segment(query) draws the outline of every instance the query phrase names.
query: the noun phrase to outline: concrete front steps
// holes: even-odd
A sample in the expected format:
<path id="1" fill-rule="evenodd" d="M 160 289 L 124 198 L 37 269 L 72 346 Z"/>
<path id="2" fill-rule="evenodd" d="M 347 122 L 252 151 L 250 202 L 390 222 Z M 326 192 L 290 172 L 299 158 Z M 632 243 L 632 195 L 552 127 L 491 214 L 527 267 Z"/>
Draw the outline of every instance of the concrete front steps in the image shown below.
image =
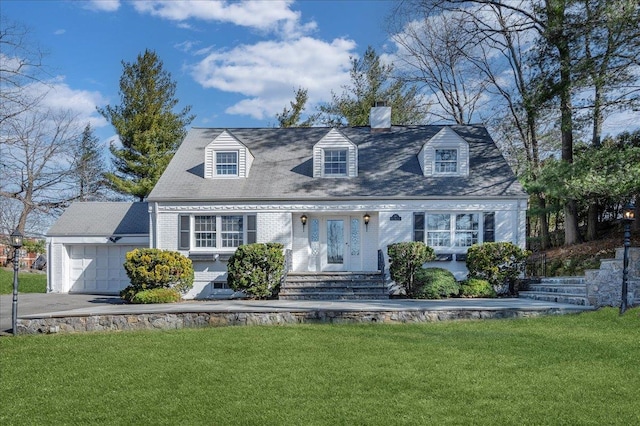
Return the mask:
<path id="1" fill-rule="evenodd" d="M 542 278 L 539 283 L 533 283 L 528 285 L 529 291 L 519 291 L 519 297 L 523 298 L 586 306 L 590 305 L 587 296 L 586 282 L 584 277 L 550 277 L 548 278 Z"/>
<path id="2" fill-rule="evenodd" d="M 339 300 L 372 299 L 382 300 L 389 298 L 387 286 L 380 272 L 371 273 L 365 272 L 307 272 L 303 273 L 297 272 L 289 272 L 285 282 L 280 289 L 279 300 Z"/>

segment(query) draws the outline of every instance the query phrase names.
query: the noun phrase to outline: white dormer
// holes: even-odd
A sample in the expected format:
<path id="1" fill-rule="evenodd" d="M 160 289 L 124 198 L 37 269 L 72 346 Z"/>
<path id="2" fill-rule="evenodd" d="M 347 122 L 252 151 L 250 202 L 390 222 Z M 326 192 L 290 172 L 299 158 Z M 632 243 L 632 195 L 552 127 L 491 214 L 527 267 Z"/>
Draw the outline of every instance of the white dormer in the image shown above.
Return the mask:
<path id="1" fill-rule="evenodd" d="M 443 127 L 439 132 L 423 145 L 418 155 L 418 159 L 424 175 L 433 177 L 442 176 L 469 176 L 469 147 L 468 143 L 449 127 Z"/>
<path id="2" fill-rule="evenodd" d="M 206 146 L 205 151 L 205 178 L 244 178 L 248 177 L 250 168 L 254 158 L 249 149 L 230 133 L 225 130 Z"/>
<path id="3" fill-rule="evenodd" d="M 313 177 L 353 177 L 357 176 L 358 170 L 358 154 L 356 145 L 339 131 L 334 128 L 329 131 L 321 140 L 314 145 L 313 152 Z"/>

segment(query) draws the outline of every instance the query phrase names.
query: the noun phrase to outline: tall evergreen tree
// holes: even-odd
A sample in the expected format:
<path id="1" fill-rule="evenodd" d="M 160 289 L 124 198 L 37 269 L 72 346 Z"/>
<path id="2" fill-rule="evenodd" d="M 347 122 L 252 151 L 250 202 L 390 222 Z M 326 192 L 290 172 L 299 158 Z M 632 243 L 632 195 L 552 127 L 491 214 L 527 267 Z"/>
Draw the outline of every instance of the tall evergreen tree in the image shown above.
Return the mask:
<path id="1" fill-rule="evenodd" d="M 75 156 L 75 169 L 77 178 L 78 192 L 78 199 L 81 201 L 93 201 L 105 198 L 104 189 L 106 185 L 104 176 L 105 170 L 104 160 L 98 138 L 94 134 L 90 124 L 87 124 L 84 129 Z"/>
<path id="2" fill-rule="evenodd" d="M 127 63 L 123 61 L 123 73 L 120 79 L 120 89 L 121 105 L 97 109 L 114 127 L 122 144 L 121 148 L 112 142 L 110 149 L 115 170 L 105 175 L 110 187 L 119 193 L 133 195 L 141 201 L 149 194 L 165 169 L 181 142 L 186 132 L 185 127 L 195 118 L 189 114 L 191 107 L 187 106 L 178 112 L 173 111 L 179 101 L 175 96 L 176 83 L 172 81 L 170 73 L 163 69 L 163 64 L 154 51 L 145 50 L 144 54 L 138 55 L 136 63 Z"/>
<path id="3" fill-rule="evenodd" d="M 362 59 L 352 58 L 351 79 L 351 86 L 345 86 L 342 95 L 332 93 L 332 102 L 320 106 L 319 110 L 322 114 L 321 121 L 330 126 L 365 126 L 369 124 L 370 109 L 377 101 L 384 101 L 391 109 L 391 119 L 393 124 L 402 125 L 423 123 L 426 111 L 423 103 L 423 98 L 418 92 L 418 88 L 414 86 L 409 86 L 406 82 L 393 78 L 394 66 L 382 64 L 379 56 L 372 47 L 368 47 Z"/>
<path id="4" fill-rule="evenodd" d="M 302 117 L 308 98 L 308 89 L 298 88 L 295 92 L 295 101 L 291 101 L 290 104 L 291 108 L 284 107 L 282 114 L 276 114 L 276 118 L 278 121 L 279 127 L 283 128 L 294 127 L 310 127 L 317 121 L 319 114 L 314 114 L 310 115 L 303 121 L 301 121 Z"/>

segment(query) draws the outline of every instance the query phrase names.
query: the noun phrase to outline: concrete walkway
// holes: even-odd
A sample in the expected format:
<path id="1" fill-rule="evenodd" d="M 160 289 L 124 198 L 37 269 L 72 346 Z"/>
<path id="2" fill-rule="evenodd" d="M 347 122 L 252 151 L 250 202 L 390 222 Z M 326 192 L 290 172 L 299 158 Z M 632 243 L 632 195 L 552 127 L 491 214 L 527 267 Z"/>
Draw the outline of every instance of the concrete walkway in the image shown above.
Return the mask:
<path id="1" fill-rule="evenodd" d="M 539 312 L 551 310 L 555 313 L 574 313 L 594 309 L 590 307 L 516 298 L 488 299 L 407 300 L 403 299 L 377 300 L 292 301 L 270 300 L 266 301 L 244 300 L 190 301 L 170 304 L 160 304 L 140 305 L 126 304 L 120 299 L 114 296 L 68 294 L 42 294 L 28 293 L 18 295 L 18 319 L 80 317 L 164 313 L 172 314 L 187 313 L 270 313 L 324 311 L 322 312 L 400 312 L 429 311 L 519 311 Z M 0 332 L 11 332 L 12 295 L 1 295 L 0 300 Z"/>

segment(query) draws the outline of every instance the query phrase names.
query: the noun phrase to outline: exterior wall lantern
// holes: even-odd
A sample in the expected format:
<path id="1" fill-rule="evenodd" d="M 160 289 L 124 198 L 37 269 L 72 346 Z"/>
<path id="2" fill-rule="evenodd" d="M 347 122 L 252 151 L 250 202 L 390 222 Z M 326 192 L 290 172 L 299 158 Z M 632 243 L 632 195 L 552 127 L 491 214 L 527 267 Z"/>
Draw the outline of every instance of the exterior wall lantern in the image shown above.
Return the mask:
<path id="1" fill-rule="evenodd" d="M 622 293 L 620 311 L 620 315 L 624 314 L 627 308 L 628 294 L 629 257 L 629 253 L 631 232 L 631 224 L 635 218 L 635 207 L 631 204 L 627 204 L 623 210 L 624 236 L 623 274 L 622 285 Z"/>
<path id="2" fill-rule="evenodd" d="M 13 286 L 12 315 L 12 333 L 14 336 L 17 335 L 17 306 L 18 284 L 19 260 L 19 251 L 23 244 L 23 235 L 17 228 L 10 236 L 11 245 L 14 249 L 13 262 L 14 269 Z"/>
<path id="3" fill-rule="evenodd" d="M 304 213 L 300 218 L 300 220 L 302 224 L 303 228 L 303 232 L 304 232 L 305 226 L 307 222 L 308 219 L 306 215 Z"/>
<path id="4" fill-rule="evenodd" d="M 368 232 L 368 225 L 370 221 L 371 216 L 367 213 L 365 213 L 364 217 L 363 215 L 363 220 L 364 222 L 366 231 Z"/>

